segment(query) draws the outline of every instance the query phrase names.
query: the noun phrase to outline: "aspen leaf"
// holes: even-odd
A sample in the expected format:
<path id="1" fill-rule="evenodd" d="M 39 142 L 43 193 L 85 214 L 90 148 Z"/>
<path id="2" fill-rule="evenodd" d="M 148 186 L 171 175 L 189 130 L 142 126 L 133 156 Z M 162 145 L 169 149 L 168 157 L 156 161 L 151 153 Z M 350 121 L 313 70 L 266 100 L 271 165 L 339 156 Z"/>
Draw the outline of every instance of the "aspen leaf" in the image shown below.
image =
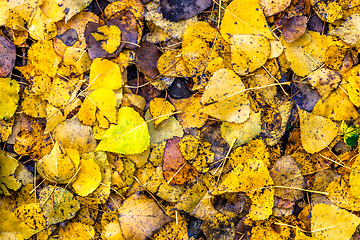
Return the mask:
<path id="1" fill-rule="evenodd" d="M 340 88 L 338 88 L 333 92 L 329 95 L 325 101 L 318 101 L 313 109 L 312 114 L 319 115 L 324 117 L 336 121 L 340 121 L 344 120 L 347 121 L 351 119 L 356 119 L 359 117 L 359 113 L 357 111 L 348 95 Z M 349 95 L 351 96 L 351 91 L 349 91 Z"/>
<path id="2" fill-rule="evenodd" d="M 101 45 L 101 46 L 105 51 L 109 53 L 113 53 L 117 50 L 121 43 L 121 31 L 118 26 L 113 25 L 107 26 L 108 25 L 104 25 L 97 28 L 97 29 L 99 33 L 91 33 L 95 40 L 100 41 Z"/>
<path id="3" fill-rule="evenodd" d="M 360 107 L 360 95 L 359 91 L 360 85 L 359 74 L 360 70 L 358 66 L 356 66 L 353 68 L 347 73 L 345 78 L 349 84 L 347 84 L 347 87 L 349 98 L 354 105 L 358 107 Z"/>
<path id="4" fill-rule="evenodd" d="M 71 64 L 75 66 L 79 74 L 85 73 L 86 72 L 90 69 L 92 61 L 89 56 L 88 52 L 82 49 L 73 47 L 68 47 L 65 52 L 64 57 L 64 62 Z"/>
<path id="5" fill-rule="evenodd" d="M 360 196 L 360 172 L 360 156 L 358 155 L 355 161 L 352 165 L 352 170 L 350 173 L 350 181 L 349 183 L 351 192 L 354 197 L 359 198 Z"/>
<path id="6" fill-rule="evenodd" d="M 70 149 L 68 150 L 61 147 L 57 141 L 49 154 L 44 156 L 39 160 L 37 169 L 40 175 L 47 180 L 54 183 L 59 183 L 64 184 L 68 183 L 75 174 L 78 168 L 80 161 L 80 159 L 78 151 L 74 149 Z"/>
<path id="7" fill-rule="evenodd" d="M 339 73 L 329 69 L 323 68 L 316 70 L 311 73 L 308 75 L 308 79 L 311 85 L 315 88 L 316 88 L 320 95 L 322 99 L 323 100 L 324 100 L 329 96 L 331 92 L 337 88 L 342 80 L 341 76 Z"/>
<path id="8" fill-rule="evenodd" d="M 259 4 L 258 0 L 243 1 L 241 0 L 234 0 L 227 6 L 224 17 L 223 17 L 220 28 L 220 31 L 223 37 L 227 41 L 229 41 L 229 35 L 248 34 L 258 34 L 263 36 L 269 39 L 273 39 L 273 37 L 268 26 L 264 15 Z"/>
<path id="9" fill-rule="evenodd" d="M 79 240 L 91 240 L 95 238 L 95 230 L 93 226 L 85 224 L 81 222 L 68 222 L 65 227 L 59 229 L 59 240 L 66 240 L 70 239 Z"/>
<path id="10" fill-rule="evenodd" d="M 142 152 L 146 150 L 150 143 L 150 137 L 147 125 L 144 120 L 133 108 L 127 107 L 123 107 L 119 109 L 118 114 L 117 125 L 111 125 L 109 129 L 105 133 L 102 140 L 97 147 L 95 151 L 107 151 L 119 153 L 124 154 L 137 154 Z"/>
<path id="11" fill-rule="evenodd" d="M 100 169 L 96 162 L 92 159 L 84 160 L 86 159 L 82 159 L 81 158 L 79 168 L 80 166 L 80 171 L 79 171 L 75 180 L 72 184 L 72 186 L 77 194 L 84 197 L 88 195 L 94 191 L 100 185 L 102 178 L 101 174 Z"/>
<path id="12" fill-rule="evenodd" d="M 72 219 L 80 209 L 80 203 L 75 199 L 74 195 L 64 188 L 52 186 L 46 186 L 41 190 L 39 194 L 39 198 L 40 204 L 43 210 L 45 218 L 46 218 L 47 226 L 58 223 L 68 220 Z M 50 196 L 51 194 L 51 201 L 47 201 Z"/>
<path id="13" fill-rule="evenodd" d="M 116 96 L 114 92 L 110 89 L 103 88 L 99 88 L 88 95 L 85 99 L 78 113 L 78 117 L 81 122 L 85 125 L 93 125 L 95 120 L 95 115 L 100 127 L 104 128 L 108 128 L 110 123 L 116 123 Z"/>
<path id="14" fill-rule="evenodd" d="M 1 105 L 0 110 L 0 119 L 4 119 L 6 120 L 13 116 L 16 110 L 19 99 L 19 85 L 16 81 L 9 78 L 0 78 L 1 91 L 0 92 L 0 101 Z"/>
<path id="15" fill-rule="evenodd" d="M 307 152 L 312 153 L 318 152 L 323 149 L 330 144 L 330 143 L 337 135 L 338 130 L 336 124 L 330 120 L 323 117 L 315 115 L 299 108 L 298 107 L 300 117 L 300 121 L 301 139 L 302 145 Z"/>
<path id="16" fill-rule="evenodd" d="M 355 198 L 353 195 L 347 180 L 346 180 L 342 177 L 336 179 L 329 183 L 326 189 L 326 191 L 329 195 L 328 194 L 328 198 L 331 202 L 339 207 L 352 211 L 358 209 L 358 208 L 360 204 L 360 199 Z"/>
<path id="17" fill-rule="evenodd" d="M 360 15 L 357 13 L 355 13 L 346 19 L 345 19 L 344 23 L 339 26 L 339 27 L 333 30 L 328 34 L 330 35 L 337 36 L 339 37 L 346 43 L 353 46 L 359 47 L 358 45 L 360 38 L 359 28 L 360 26 Z"/>
<path id="18" fill-rule="evenodd" d="M 72 17 L 86 8 L 91 2 L 91 0 L 81 0 L 77 1 L 67 0 L 55 0 L 65 15 L 65 23 L 67 23 Z"/>
<path id="19" fill-rule="evenodd" d="M 0 156 L 0 194 L 2 195 L 9 196 L 11 195 L 8 190 L 9 189 L 16 191 L 21 187 L 21 183 L 15 178 L 14 174 L 16 170 L 19 165 L 18 161 L 12 157 L 1 153 Z"/>
<path id="20" fill-rule="evenodd" d="M 350 239 L 354 233 L 357 227 L 360 223 L 359 217 L 349 212 L 334 205 L 321 204 L 317 204 L 312 208 L 311 215 L 311 227 L 312 235 L 320 239 L 329 239 L 333 240 L 342 239 Z"/>
<path id="21" fill-rule="evenodd" d="M 46 117 L 46 103 L 42 99 L 35 95 L 23 95 L 24 99 L 21 105 L 22 108 L 25 113 L 31 117 L 40 118 Z"/>
<path id="22" fill-rule="evenodd" d="M 260 35 L 245 34 L 243 35 L 234 35 L 230 38 L 231 54 L 232 64 L 235 72 L 242 76 L 254 71 L 258 68 L 264 65 L 270 55 L 270 44 L 268 40 L 264 37 Z"/>
<path id="23" fill-rule="evenodd" d="M 266 17 L 271 16 L 283 11 L 284 10 L 290 5 L 291 1 L 292 0 L 275 0 L 277 1 L 269 0 L 260 0 L 259 3 L 263 10 L 264 14 Z"/>
<path id="24" fill-rule="evenodd" d="M 172 239 L 180 239 L 187 240 L 189 239 L 188 232 L 188 226 L 187 221 L 183 220 L 177 221 L 179 222 L 174 221 L 167 224 L 153 235 L 152 238 L 155 240 Z"/>
<path id="25" fill-rule="evenodd" d="M 5 239 L 28 239 L 33 235 L 37 233 L 38 231 L 33 229 L 28 226 L 22 221 L 16 217 L 14 213 L 2 207 L 0 210 L 1 217 L 0 220 L 0 237 Z M 1 234 L 5 234 L 6 233 L 10 233 L 15 237 L 11 238 L 6 238 L 2 235 Z"/>
<path id="26" fill-rule="evenodd" d="M 49 40 L 55 37 L 57 33 L 57 29 L 55 23 L 50 19 L 46 17 L 46 16 L 41 9 L 42 8 L 37 8 L 33 17 L 31 23 L 29 27 L 29 32 L 31 37 L 36 40 Z"/>
<path id="27" fill-rule="evenodd" d="M 249 117 L 250 113 L 250 103 L 245 92 L 244 93 L 245 87 L 242 82 L 240 77 L 236 75 L 234 71 L 227 69 L 222 69 L 217 71 L 216 71 L 206 87 L 203 95 L 201 99 L 201 104 L 205 105 L 201 110 L 202 112 L 214 117 L 220 120 L 225 121 L 237 123 L 241 123 L 246 121 Z"/>
<path id="28" fill-rule="evenodd" d="M 160 57 L 157 63 L 157 67 L 161 75 L 175 77 L 190 77 L 186 64 L 180 54 L 182 53 L 175 51 L 165 51 Z"/>
<path id="29" fill-rule="evenodd" d="M 151 100 L 149 106 L 150 112 L 154 119 L 155 127 L 162 122 L 168 119 L 174 111 L 175 109 L 175 107 L 169 102 L 162 98 L 153 98 L 155 99 Z"/>
<path id="30" fill-rule="evenodd" d="M 119 66 L 115 63 L 106 59 L 96 58 L 92 63 L 90 70 L 90 85 L 89 90 L 101 88 L 108 88 L 114 90 L 119 89 L 123 84 Z"/>
<path id="31" fill-rule="evenodd" d="M 133 194 L 125 200 L 123 204 L 120 208 L 120 212 L 119 216 L 120 224 L 121 228 L 126 239 L 130 238 L 141 239 L 145 239 L 153 235 L 153 233 L 162 227 L 167 223 L 171 222 L 173 219 L 166 215 L 157 204 L 153 199 L 149 198 L 143 194 Z"/>
<path id="32" fill-rule="evenodd" d="M 340 128 L 344 136 L 344 141 L 348 146 L 355 147 L 358 145 L 358 141 L 360 132 L 360 128 L 358 125 L 354 126 L 351 126 L 347 125 L 345 121 L 343 120 L 341 124 Z"/>
<path id="33" fill-rule="evenodd" d="M 58 4 L 54 1 L 56 0 L 44 0 L 43 4 L 40 7 L 40 8 L 47 18 L 51 19 L 53 22 L 57 22 L 61 20 L 66 15 L 62 11 Z"/>
<path id="34" fill-rule="evenodd" d="M 94 150 L 96 146 L 96 140 L 93 135 L 92 129 L 88 126 L 81 125 L 77 117 L 72 117 L 74 118 L 68 119 L 61 123 L 54 129 L 53 136 L 55 140 L 61 142 L 65 148 L 77 149 L 81 153 L 89 152 Z"/>
<path id="35" fill-rule="evenodd" d="M 44 230 L 46 227 L 46 221 L 43 215 L 43 214 L 42 210 L 39 204 L 31 203 L 29 204 L 25 204 L 18 207 L 15 211 L 15 216 L 22 220 L 25 224 L 33 229 L 40 231 Z"/>

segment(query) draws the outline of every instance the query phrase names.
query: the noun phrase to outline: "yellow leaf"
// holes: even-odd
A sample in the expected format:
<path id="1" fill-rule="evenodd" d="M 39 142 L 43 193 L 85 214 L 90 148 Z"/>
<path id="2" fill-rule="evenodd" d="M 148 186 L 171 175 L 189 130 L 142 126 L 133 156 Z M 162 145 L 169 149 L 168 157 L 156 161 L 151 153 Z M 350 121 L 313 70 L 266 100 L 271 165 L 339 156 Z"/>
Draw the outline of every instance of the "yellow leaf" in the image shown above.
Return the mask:
<path id="1" fill-rule="evenodd" d="M 103 226 L 103 230 L 102 235 L 103 236 L 108 240 L 125 240 L 124 235 L 123 237 L 122 231 L 120 227 L 120 225 L 118 221 L 113 221 Z"/>
<path id="2" fill-rule="evenodd" d="M 220 128 L 221 132 L 221 135 L 230 146 L 235 138 L 236 140 L 233 146 L 236 147 L 244 144 L 250 141 L 255 137 L 261 132 L 261 113 L 254 113 L 254 112 L 250 110 L 250 115 L 248 119 L 246 121 L 242 123 L 238 123 L 224 122 L 222 123 Z"/>
<path id="3" fill-rule="evenodd" d="M 187 78 L 185 77 L 190 77 L 189 72 L 188 70 L 185 62 L 178 51 L 165 51 L 160 57 L 157 63 L 157 67 L 161 75 L 165 76 L 174 77 L 182 77 Z"/>
<path id="4" fill-rule="evenodd" d="M 85 9 L 91 2 L 91 0 L 79 0 L 75 1 L 69 0 L 55 0 L 57 4 L 58 4 L 62 11 L 65 15 L 65 24 L 75 15 Z"/>
<path id="5" fill-rule="evenodd" d="M 250 103 L 245 92 L 244 93 L 245 87 L 241 80 L 241 78 L 234 73 L 234 71 L 227 69 L 223 69 L 216 71 L 206 87 L 203 95 L 201 99 L 201 104 L 205 105 L 201 111 L 220 120 L 225 121 L 237 123 L 241 123 L 246 121 L 249 117 L 250 113 Z"/>
<path id="6" fill-rule="evenodd" d="M 217 188 L 213 193 L 217 195 L 224 193 L 231 192 L 236 192 L 245 191 L 248 197 L 251 199 L 252 203 L 248 217 L 254 220 L 260 220 L 267 219 L 272 213 L 272 209 L 274 205 L 274 188 L 270 187 L 274 183 L 270 176 L 267 168 L 263 161 L 255 157 L 253 157 L 248 159 L 245 163 L 238 166 L 225 176 L 223 180 Z"/>
<path id="7" fill-rule="evenodd" d="M 327 22 L 332 23 L 338 19 L 342 19 L 344 10 L 348 8 L 348 4 L 344 1 L 329 1 L 331 2 L 323 1 L 316 1 L 312 0 L 312 2 L 313 8 L 322 21 L 326 21 Z"/>
<path id="8" fill-rule="evenodd" d="M 339 73 L 329 69 L 323 68 L 316 70 L 311 73 L 308 75 L 308 79 L 311 85 L 315 88 L 316 88 L 321 97 L 323 101 L 328 97 L 333 90 L 337 89 L 337 88 L 342 80 L 341 76 Z"/>
<path id="9" fill-rule="evenodd" d="M 355 161 L 352 165 L 352 170 L 350 173 L 350 180 L 349 184 L 350 186 L 350 190 L 353 196 L 357 198 L 360 198 L 360 155 L 358 155 Z"/>
<path id="10" fill-rule="evenodd" d="M 174 221 L 167 224 L 153 235 L 152 238 L 156 240 L 171 239 L 179 239 L 188 240 L 189 238 L 188 231 L 188 227 L 187 221 L 183 220 L 179 220 L 181 221 Z"/>
<path id="11" fill-rule="evenodd" d="M 312 208 L 311 215 L 311 224 L 312 232 L 313 236 L 319 239 L 328 239 L 332 240 L 345 239 L 350 239 L 354 233 L 357 227 L 360 223 L 360 219 L 355 215 L 345 210 L 341 209 L 334 205 L 321 204 L 317 204 Z"/>
<path id="12" fill-rule="evenodd" d="M 21 220 L 28 226 L 33 229 L 40 231 L 44 230 L 46 227 L 46 221 L 43 215 L 42 209 L 41 208 L 39 204 L 31 203 L 29 204 L 25 204 L 21 206 L 18 207 L 15 211 L 15 216 L 19 218 Z"/>
<path id="13" fill-rule="evenodd" d="M 119 217 L 120 223 L 121 228 L 126 239 L 132 238 L 135 239 L 145 239 L 150 236 L 164 225 L 172 221 L 173 219 L 166 215 L 161 209 L 158 205 L 153 199 L 149 198 L 143 194 L 133 194 L 126 199 L 120 209 L 120 213 Z"/>
<path id="14" fill-rule="evenodd" d="M 315 115 L 299 108 L 298 108 L 300 119 L 301 140 L 303 148 L 308 152 L 312 153 L 318 152 L 327 147 L 333 139 L 337 136 L 338 129 L 335 123 L 330 120 L 323 117 Z"/>
<path id="15" fill-rule="evenodd" d="M 214 73 L 212 72 L 226 67 L 230 68 L 230 48 L 227 42 L 225 42 L 215 29 L 205 22 L 199 22 L 194 25 L 187 28 L 183 35 L 182 50 L 182 56 L 193 79 L 194 83 L 193 90 L 197 90 L 203 88 L 208 81 L 208 78 Z M 223 59 L 223 61 L 218 61 L 218 58 Z"/>
<path id="16" fill-rule="evenodd" d="M 254 71 L 264 65 L 270 55 L 270 43 L 265 37 L 260 35 L 245 34 L 243 35 L 233 35 L 230 39 L 231 52 L 232 64 L 235 72 L 240 75 L 246 75 Z"/>
<path id="17" fill-rule="evenodd" d="M 111 89 L 101 88 L 94 91 L 89 95 L 85 99 L 79 111 L 78 116 L 79 120 L 85 125 L 93 125 L 95 120 L 95 115 L 96 113 L 96 118 L 99 123 L 99 126 L 103 128 L 108 128 L 110 123 L 116 123 L 116 95 Z"/>
<path id="18" fill-rule="evenodd" d="M 151 144 L 161 143 L 162 142 L 168 139 L 170 139 L 174 137 L 174 136 L 181 137 L 183 136 L 184 132 L 181 126 L 174 116 L 171 116 L 167 121 L 160 124 L 155 129 L 155 125 L 152 119 L 153 119 L 149 111 L 148 110 L 145 114 L 145 119 L 146 119 L 149 132 L 150 136 L 150 140 Z"/>
<path id="19" fill-rule="evenodd" d="M 118 26 L 113 25 L 107 26 L 108 25 L 104 25 L 97 28 L 97 29 L 99 33 L 91 33 L 93 37 L 94 37 L 96 41 L 100 41 L 101 45 L 101 46 L 105 51 L 109 53 L 113 53 L 117 50 L 121 43 L 121 31 Z"/>
<path id="20" fill-rule="evenodd" d="M 150 137 L 147 125 L 144 120 L 133 108 L 127 107 L 123 107 L 118 110 L 117 125 L 111 125 L 104 135 L 103 138 L 95 150 L 97 151 L 101 150 L 125 154 L 135 154 L 140 153 L 146 150 L 150 143 Z"/>
<path id="21" fill-rule="evenodd" d="M 28 29 L 31 37 L 36 40 L 49 40 L 53 38 L 57 35 L 57 28 L 55 24 L 51 19 L 47 18 L 45 14 L 42 12 L 41 8 L 37 8 Z"/>
<path id="22" fill-rule="evenodd" d="M 49 186 L 45 186 L 39 193 L 39 198 L 38 198 L 47 222 L 46 226 L 48 226 L 72 219 L 80 209 L 80 203 L 76 199 L 74 195 L 67 190 L 61 187 Z M 50 201 L 47 200 L 51 197 Z"/>
<path id="23" fill-rule="evenodd" d="M 58 76 L 55 76 L 49 91 L 45 96 L 41 97 L 50 104 L 60 109 L 64 110 L 68 104 L 70 104 L 69 100 L 70 100 L 72 92 L 73 92 L 75 88 L 74 83 L 75 85 L 78 79 L 74 78 L 75 79 L 71 79 L 71 82 L 65 79 Z"/>
<path id="24" fill-rule="evenodd" d="M 106 88 L 114 90 L 119 89 L 123 84 L 122 75 L 121 75 L 119 66 L 115 63 L 106 59 L 96 58 L 92 63 L 90 71 L 90 86 L 88 90 L 103 88 Z"/>
<path id="25" fill-rule="evenodd" d="M 328 34 L 330 35 L 337 36 L 341 38 L 344 42 L 352 46 L 359 47 L 359 35 L 360 17 L 359 13 L 355 13 L 346 19 L 345 19 L 344 23 L 339 26 L 339 27 L 333 30 Z"/>
<path id="26" fill-rule="evenodd" d="M 258 34 L 263 36 L 269 39 L 274 39 L 267 24 L 266 20 L 261 7 L 258 0 L 251 0 L 247 1 L 239 0 L 233 0 L 227 7 L 223 18 L 221 24 L 220 31 L 223 37 L 227 41 L 229 41 L 229 35 L 248 34 Z"/>
<path id="27" fill-rule="evenodd" d="M 65 14 L 65 13 L 62 12 L 61 9 L 55 1 L 56 0 L 44 0 L 43 4 L 40 7 L 40 8 L 47 18 L 52 20 L 53 22 L 57 22 L 64 18 Z"/>
<path id="28" fill-rule="evenodd" d="M 0 154 L 0 194 L 2 195 L 9 196 L 11 195 L 7 189 L 10 189 L 16 191 L 21 187 L 21 183 L 14 177 L 14 174 L 19 164 L 17 160 L 10 156 L 4 154 Z"/>
<path id="29" fill-rule="evenodd" d="M 359 66 L 356 66 L 350 70 L 346 75 L 345 79 L 347 80 L 348 84 L 346 85 L 347 87 L 349 97 L 351 101 L 355 106 L 360 107 L 360 92 L 359 94 L 360 85 L 359 74 L 360 70 Z"/>
<path id="30" fill-rule="evenodd" d="M 79 74 L 81 74 L 86 72 L 91 69 L 90 68 L 92 61 L 89 56 L 88 52 L 82 49 L 73 47 L 68 47 L 65 52 L 64 59 L 63 59 L 65 63 L 67 63 L 71 64 L 75 66 Z"/>
<path id="31" fill-rule="evenodd" d="M 0 112 L 0 119 L 4 119 L 6 120 L 13 116 L 16 110 L 18 101 L 19 101 L 19 95 L 18 93 L 20 89 L 18 82 L 9 78 L 0 78 L 0 83 L 1 87 L 0 94 L 0 101 L 1 105 Z"/>
<path id="32" fill-rule="evenodd" d="M 156 127 L 162 122 L 168 119 L 175 110 L 175 108 L 171 103 L 166 100 L 162 98 L 155 98 L 151 100 L 149 106 L 150 112 L 154 119 L 155 127 Z"/>
<path id="33" fill-rule="evenodd" d="M 59 240 L 93 240 L 95 237 L 95 230 L 93 226 L 85 224 L 81 222 L 68 222 L 65 227 L 59 229 Z"/>
<path id="34" fill-rule="evenodd" d="M 292 43 L 288 43 L 282 39 L 281 40 L 285 48 L 285 53 L 287 58 L 291 63 L 291 68 L 294 72 L 300 76 L 306 76 L 311 72 L 318 68 L 324 63 L 326 50 L 332 45 L 334 45 L 330 37 L 320 34 L 316 32 L 309 31 L 303 35 Z"/>
<path id="35" fill-rule="evenodd" d="M 0 222 L 0 237 L 2 238 L 6 236 L 7 235 L 3 236 L 1 234 L 10 233 L 15 237 L 12 238 L 3 238 L 6 239 L 28 239 L 39 231 L 32 229 L 28 226 L 22 221 L 17 218 L 14 213 L 2 207 L 1 209 L 0 207 L 0 216 L 1 214 Z"/>
<path id="36" fill-rule="evenodd" d="M 57 68 L 61 60 L 61 57 L 57 55 L 53 47 L 52 41 L 39 41 L 38 43 L 32 44 L 28 52 L 28 58 L 31 64 L 34 65 L 35 69 L 38 70 L 44 74 L 46 74 L 51 77 L 54 77 L 56 73 Z"/>
<path id="37" fill-rule="evenodd" d="M 328 194 L 328 199 L 333 203 L 339 207 L 352 211 L 353 211 L 359 208 L 360 203 L 360 199 L 355 198 L 352 194 L 352 190 L 351 192 L 350 187 L 348 184 L 348 180 L 346 178 L 346 180 L 342 177 L 341 177 L 334 180 L 327 185 L 326 191 L 329 195 Z"/>
<path id="38" fill-rule="evenodd" d="M 347 121 L 351 119 L 357 119 L 359 116 L 359 114 L 355 108 L 354 105 L 348 95 L 340 88 L 339 88 L 329 95 L 325 101 L 319 100 L 316 104 L 312 112 L 313 114 L 318 115 L 331 119 L 335 121 L 340 121 L 344 120 Z M 351 95 L 351 89 L 348 94 Z M 341 85 L 345 87 L 347 86 Z"/>
<path id="39" fill-rule="evenodd" d="M 61 148 L 58 142 L 56 142 L 51 152 L 43 157 L 39 160 L 37 165 L 37 169 L 40 175 L 47 180 L 54 183 L 58 183 L 65 184 L 69 182 L 74 176 L 78 168 L 79 162 L 80 156 L 79 158 L 79 153 L 74 149 L 70 149 L 73 151 L 67 152 L 66 149 Z"/>
<path id="40" fill-rule="evenodd" d="M 40 118 L 46 117 L 46 103 L 37 96 L 35 95 L 24 95 L 24 99 L 21 105 L 24 112 L 31 117 Z"/>
<path id="41" fill-rule="evenodd" d="M 99 166 L 96 163 L 93 159 L 89 159 L 87 160 L 81 159 L 80 162 L 80 171 L 79 171 L 75 180 L 72 184 L 72 186 L 77 194 L 84 197 L 88 195 L 94 191 L 100 185 L 102 177 L 101 174 Z"/>

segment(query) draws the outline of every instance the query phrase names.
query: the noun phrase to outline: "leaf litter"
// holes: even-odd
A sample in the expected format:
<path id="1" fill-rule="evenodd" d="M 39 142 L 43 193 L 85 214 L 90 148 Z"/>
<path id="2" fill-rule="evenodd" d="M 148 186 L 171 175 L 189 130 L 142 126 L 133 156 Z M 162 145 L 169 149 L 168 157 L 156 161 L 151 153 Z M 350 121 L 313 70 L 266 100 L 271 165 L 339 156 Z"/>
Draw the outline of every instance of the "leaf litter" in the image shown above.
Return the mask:
<path id="1" fill-rule="evenodd" d="M 358 225 L 359 188 L 358 183 L 359 161 L 358 152 L 359 124 L 359 77 L 357 53 L 359 49 L 357 2 L 311 1 L 240 1 L 181 1 L 175 6 L 170 0 L 161 2 L 132 0 L 106 2 L 47 0 L 43 1 L 10 1 L 1 6 L 0 71 L 0 136 L 2 149 L 0 153 L 0 201 L 6 221 L 0 224 L 0 237 L 8 239 L 28 239 L 35 235 L 40 239 L 95 239 L 167 239 L 171 238 L 194 239 L 232 239 L 294 238 L 350 239 Z M 323 27 L 314 26 L 314 21 Z"/>

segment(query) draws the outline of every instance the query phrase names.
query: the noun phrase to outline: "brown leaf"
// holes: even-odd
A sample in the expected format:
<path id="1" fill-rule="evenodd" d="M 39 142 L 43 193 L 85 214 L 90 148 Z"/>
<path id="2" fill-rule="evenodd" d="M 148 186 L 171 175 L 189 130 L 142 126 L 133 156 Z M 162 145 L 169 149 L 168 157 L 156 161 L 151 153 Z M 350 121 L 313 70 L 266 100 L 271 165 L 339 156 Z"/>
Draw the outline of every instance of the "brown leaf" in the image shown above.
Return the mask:
<path id="1" fill-rule="evenodd" d="M 281 20 L 283 37 L 286 42 L 290 43 L 294 41 L 303 35 L 306 31 L 308 18 L 305 16 L 295 16 L 297 17 L 287 18 L 282 18 Z"/>
<path id="2" fill-rule="evenodd" d="M 175 1 L 167 0 L 162 0 L 161 2 L 160 0 L 161 10 L 162 11 L 164 18 L 165 18 L 170 21 L 175 22 L 188 19 L 203 11 L 207 8 L 211 6 L 213 2 L 212 0 L 179 0 Z"/>
<path id="3" fill-rule="evenodd" d="M 189 164 L 185 161 L 182 155 L 179 146 L 180 137 L 174 137 L 174 138 L 167 140 L 163 161 L 163 170 L 165 179 L 172 184 L 176 184 L 180 185 L 185 183 L 189 181 L 200 174 Z"/>
<path id="4" fill-rule="evenodd" d="M 15 45 L 6 38 L 5 37 L 0 35 L 0 77 L 4 77 L 10 74 L 11 73 L 15 63 L 16 53 Z"/>
<path id="5" fill-rule="evenodd" d="M 133 93 L 141 96 L 145 98 L 146 102 L 150 102 L 153 98 L 158 97 L 161 93 L 162 91 L 158 89 L 151 84 L 145 84 L 148 83 L 144 76 L 140 76 L 137 80 L 136 78 L 129 81 L 128 80 L 128 85 L 130 86 L 137 87 L 139 88 L 130 88 L 130 89 L 132 92 Z"/>
<path id="6" fill-rule="evenodd" d="M 153 44 L 148 42 L 142 42 L 140 46 L 141 47 L 137 49 L 135 56 L 135 64 L 138 69 L 148 78 L 154 78 L 157 74 L 158 76 L 159 72 L 157 66 L 157 62 L 160 57 L 161 53 L 157 47 Z"/>

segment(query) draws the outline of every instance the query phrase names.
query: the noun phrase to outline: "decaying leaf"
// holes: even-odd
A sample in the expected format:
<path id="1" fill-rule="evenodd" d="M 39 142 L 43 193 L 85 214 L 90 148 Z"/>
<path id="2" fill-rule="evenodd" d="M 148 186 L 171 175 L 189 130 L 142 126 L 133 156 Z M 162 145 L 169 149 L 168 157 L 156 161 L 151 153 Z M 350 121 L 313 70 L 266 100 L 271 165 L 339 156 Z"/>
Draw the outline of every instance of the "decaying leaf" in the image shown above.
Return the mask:
<path id="1" fill-rule="evenodd" d="M 260 0 L 259 3 L 263 10 L 264 14 L 266 17 L 274 15 L 284 10 L 290 5 L 291 1 L 289 0 L 279 0 L 275 1 L 267 0 Z"/>
<path id="2" fill-rule="evenodd" d="M 324 100 L 329 96 L 331 92 L 337 88 L 342 80 L 341 75 L 338 73 L 329 69 L 323 68 L 316 70 L 311 73 L 308 75 L 308 79 L 311 85 L 317 89 L 322 98 L 322 100 Z"/>
<path id="3" fill-rule="evenodd" d="M 0 237 L 7 239 L 27 239 L 38 232 L 38 231 L 33 229 L 28 226 L 22 221 L 16 217 L 14 213 L 4 208 L 1 208 L 0 211 L 1 216 L 0 221 Z"/>
<path id="4" fill-rule="evenodd" d="M 2 195 L 9 196 L 11 195 L 8 189 L 16 191 L 21 187 L 21 183 L 14 177 L 14 174 L 19 164 L 17 160 L 10 156 L 9 156 L 2 153 L 0 155 L 0 194 Z"/>
<path id="5" fill-rule="evenodd" d="M 344 23 L 337 28 L 331 31 L 329 34 L 335 36 L 339 36 L 342 40 L 348 44 L 359 48 L 358 43 L 360 39 L 359 27 L 360 23 L 360 16 L 357 12 L 346 19 Z"/>
<path id="6" fill-rule="evenodd" d="M 39 198 L 40 204 L 43 210 L 44 215 L 46 219 L 47 226 L 58 223 L 68 220 L 72 219 L 75 215 L 80 209 L 80 203 L 76 200 L 74 195 L 64 188 L 52 186 L 47 186 L 41 190 L 39 194 Z"/>

